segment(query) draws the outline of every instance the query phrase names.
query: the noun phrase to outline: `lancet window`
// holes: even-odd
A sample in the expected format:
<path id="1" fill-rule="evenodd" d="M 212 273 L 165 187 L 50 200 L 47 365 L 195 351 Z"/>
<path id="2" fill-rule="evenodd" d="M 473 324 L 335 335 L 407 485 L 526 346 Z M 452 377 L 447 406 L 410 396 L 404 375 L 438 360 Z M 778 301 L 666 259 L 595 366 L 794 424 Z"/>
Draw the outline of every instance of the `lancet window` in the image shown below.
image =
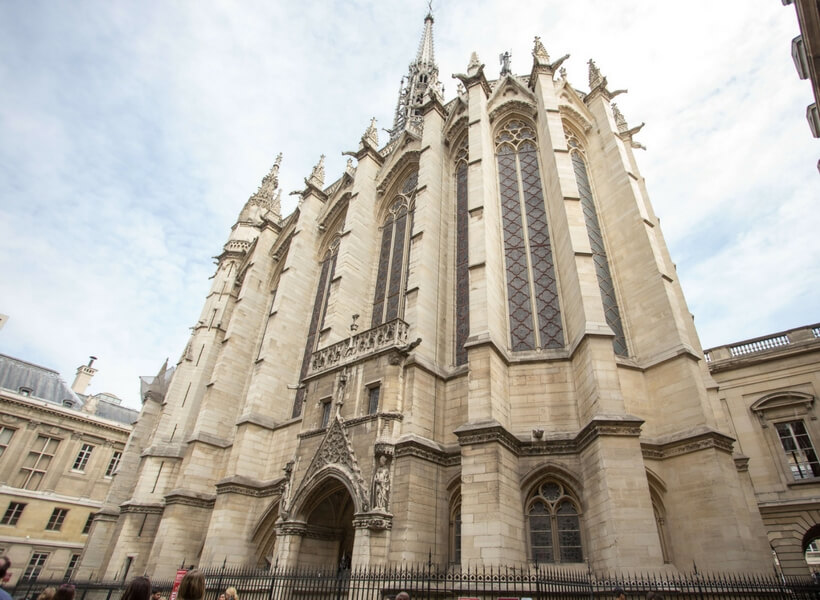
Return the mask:
<path id="1" fill-rule="evenodd" d="M 373 327 L 403 316 L 410 243 L 413 221 L 414 195 L 418 180 L 418 172 L 414 171 L 405 178 L 399 191 L 393 199 L 381 229 L 382 235 L 371 326 Z"/>
<path id="2" fill-rule="evenodd" d="M 496 151 L 498 168 L 506 270 L 511 349 L 515 351 L 563 347 L 564 339 L 553 259 L 538 160 L 535 130 L 523 121 L 512 119 L 496 135 Z"/>
<path id="3" fill-rule="evenodd" d="M 312 353 L 315 351 L 319 333 L 323 327 L 330 295 L 330 285 L 334 276 L 339 244 L 338 236 L 331 243 L 323 258 L 320 269 L 320 275 L 312 312 L 299 380 L 302 381 L 307 374 Z M 293 419 L 298 417 L 301 413 L 305 393 L 305 389 L 300 385 L 295 398 L 292 414 Z"/>
<path id="4" fill-rule="evenodd" d="M 628 356 L 628 351 L 623 328 L 600 226 L 596 210 L 583 151 L 577 139 L 568 133 L 568 143 L 571 153 L 571 158 L 579 193 L 600 291 L 606 321 L 615 335 L 613 342 L 613 347 L 616 354 L 622 356 Z"/>
<path id="5" fill-rule="evenodd" d="M 467 351 L 464 345 L 469 335 L 469 260 L 468 231 L 469 222 L 467 185 L 468 181 L 468 139 L 465 135 L 456 154 L 455 173 L 456 213 L 456 320 L 455 343 L 455 365 L 461 365 L 467 363 Z"/>
<path id="6" fill-rule="evenodd" d="M 527 511 L 531 559 L 538 563 L 571 563 L 584 562 L 579 504 L 569 489 L 556 479 L 549 478 L 540 482 L 530 494 L 527 504 Z"/>

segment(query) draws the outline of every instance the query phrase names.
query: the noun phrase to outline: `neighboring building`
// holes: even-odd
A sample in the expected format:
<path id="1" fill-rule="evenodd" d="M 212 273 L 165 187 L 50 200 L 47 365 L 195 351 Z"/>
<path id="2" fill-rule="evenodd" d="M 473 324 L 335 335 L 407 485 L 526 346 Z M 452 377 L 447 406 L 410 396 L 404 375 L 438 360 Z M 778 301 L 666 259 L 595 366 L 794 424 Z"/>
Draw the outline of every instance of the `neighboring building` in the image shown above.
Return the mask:
<path id="1" fill-rule="evenodd" d="M 807 561 L 817 568 L 817 547 L 810 544 L 820 537 L 820 463 L 817 452 L 820 433 L 818 398 L 820 394 L 820 323 L 712 349 L 706 351 L 710 372 L 719 385 L 719 398 L 728 420 L 728 428 L 736 439 L 735 460 L 744 470 L 747 465 L 769 540 L 785 574 L 807 574 Z"/>
<path id="2" fill-rule="evenodd" d="M 807 106 L 806 115 L 813 137 L 820 137 L 820 0 L 782 0 L 784 5 L 794 4 L 801 33 L 792 40 L 792 56 L 800 79 L 809 79 L 811 83 L 815 102 Z M 820 161 L 818 161 L 818 168 L 820 171 Z"/>
<path id="3" fill-rule="evenodd" d="M 145 572 L 168 577 L 179 564 L 376 565 L 428 561 L 465 565 L 560 564 L 586 570 L 709 570 L 771 571 L 771 553 L 746 467 L 733 456 L 733 442 L 667 247 L 633 154 L 638 127 L 630 128 L 615 105 L 605 77 L 590 60 L 588 92 L 577 89 L 536 37 L 532 62 L 514 76 L 507 56 L 498 79 L 491 82 L 474 54 L 454 98 L 444 102 L 433 52 L 433 17 L 426 16 L 420 48 L 403 84 L 389 141 L 381 147 L 372 122 L 340 178 L 326 186 L 323 159 L 313 168 L 293 214 L 280 216 L 277 162 L 241 212 L 220 255 L 203 311 L 167 389 L 143 404 L 143 415 L 126 453 L 134 477 L 95 521 L 80 570 L 110 579 Z"/>
<path id="4" fill-rule="evenodd" d="M 8 555 L 13 563 L 11 586 L 22 578 L 66 578 L 75 572 L 95 514 L 106 497 L 137 413 L 120 405 L 120 400 L 109 394 L 87 396 L 83 393 L 95 371 L 90 364 L 80 367 L 72 390 L 53 370 L 0 354 L 0 553 Z"/>

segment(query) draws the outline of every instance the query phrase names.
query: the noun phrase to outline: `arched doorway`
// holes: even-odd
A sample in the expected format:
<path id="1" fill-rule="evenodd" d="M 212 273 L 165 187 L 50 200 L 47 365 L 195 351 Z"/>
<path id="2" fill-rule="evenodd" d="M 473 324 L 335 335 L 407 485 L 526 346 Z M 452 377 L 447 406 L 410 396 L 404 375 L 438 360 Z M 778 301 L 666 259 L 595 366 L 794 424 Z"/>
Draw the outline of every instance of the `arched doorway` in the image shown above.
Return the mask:
<path id="1" fill-rule="evenodd" d="M 345 485 L 335 478 L 328 478 L 315 489 L 307 500 L 302 511 L 307 525 L 306 534 L 302 541 L 299 553 L 298 565 L 322 566 L 333 565 L 349 567 L 352 554 L 355 534 L 353 526 L 354 501 Z"/>

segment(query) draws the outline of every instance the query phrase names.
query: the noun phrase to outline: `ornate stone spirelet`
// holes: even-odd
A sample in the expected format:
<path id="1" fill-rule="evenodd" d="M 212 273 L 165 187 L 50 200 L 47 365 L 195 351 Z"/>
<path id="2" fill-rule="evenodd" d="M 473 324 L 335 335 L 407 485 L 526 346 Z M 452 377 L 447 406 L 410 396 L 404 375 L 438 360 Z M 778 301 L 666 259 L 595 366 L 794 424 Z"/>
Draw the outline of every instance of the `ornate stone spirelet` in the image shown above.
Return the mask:
<path id="1" fill-rule="evenodd" d="M 614 118 L 619 132 L 623 133 L 629 130 L 628 125 L 626 120 L 616 104 L 612 102 L 612 109 Z"/>
<path id="2" fill-rule="evenodd" d="M 602 75 L 600 71 L 595 64 L 594 60 L 590 59 L 588 62 L 589 68 L 589 82 L 590 90 L 594 90 L 598 87 L 606 85 L 605 79 Z"/>
<path id="3" fill-rule="evenodd" d="M 321 189 L 324 183 L 325 176 L 325 172 L 324 165 L 325 156 L 326 155 L 322 154 L 318 163 L 314 166 L 311 174 L 309 178 L 306 182 L 307 183 Z"/>
<path id="4" fill-rule="evenodd" d="M 534 47 L 532 53 L 533 58 L 536 64 L 541 65 L 549 65 L 550 61 L 550 57 L 541 41 L 540 36 L 535 36 L 534 43 Z"/>

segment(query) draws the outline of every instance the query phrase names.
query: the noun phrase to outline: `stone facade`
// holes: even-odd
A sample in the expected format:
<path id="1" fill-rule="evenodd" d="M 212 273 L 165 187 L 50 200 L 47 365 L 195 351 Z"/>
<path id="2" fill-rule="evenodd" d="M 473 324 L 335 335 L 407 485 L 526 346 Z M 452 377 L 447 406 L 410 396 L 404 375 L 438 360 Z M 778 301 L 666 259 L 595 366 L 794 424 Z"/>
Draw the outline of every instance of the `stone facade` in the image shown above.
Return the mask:
<path id="1" fill-rule="evenodd" d="M 719 397 L 727 419 L 726 427 L 737 440 L 734 450 L 735 461 L 748 475 L 754 488 L 755 498 L 764 522 L 770 543 L 784 574 L 805 575 L 808 568 L 805 555 L 808 545 L 820 536 L 820 463 L 815 452 L 820 436 L 816 400 L 820 391 L 820 325 L 812 325 L 707 350 L 706 355 L 711 373 L 720 386 Z"/>
<path id="2" fill-rule="evenodd" d="M 87 396 L 68 387 L 54 371 L 0 354 L 0 512 L 0 553 L 7 555 L 13 563 L 11 585 L 15 585 L 24 576 L 60 579 L 75 573 L 95 515 L 107 496 L 138 412 L 119 406 L 119 400 L 106 394 Z M 86 373 L 78 387 L 84 391 L 93 372 Z"/>
<path id="3" fill-rule="evenodd" d="M 612 100 L 616 94 L 591 60 L 589 92 L 573 87 L 537 37 L 529 72 L 489 81 L 474 54 L 454 98 L 444 102 L 433 53 L 432 17 L 427 16 L 420 48 L 403 86 L 389 140 L 381 147 L 372 122 L 342 176 L 326 187 L 323 160 L 310 173 L 293 214 L 281 216 L 278 187 L 279 158 L 241 213 L 218 260 L 209 295 L 162 402 L 147 402 L 126 454 L 135 478 L 107 504 L 106 525 L 91 532 L 80 574 L 119 577 L 135 571 L 167 577 L 182 560 L 201 565 L 380 565 L 405 561 L 479 565 L 553 563 L 594 569 L 690 569 L 693 561 L 717 570 L 770 570 L 770 552 L 747 472 L 736 462 L 728 425 L 632 150 L 640 146 Z"/>

